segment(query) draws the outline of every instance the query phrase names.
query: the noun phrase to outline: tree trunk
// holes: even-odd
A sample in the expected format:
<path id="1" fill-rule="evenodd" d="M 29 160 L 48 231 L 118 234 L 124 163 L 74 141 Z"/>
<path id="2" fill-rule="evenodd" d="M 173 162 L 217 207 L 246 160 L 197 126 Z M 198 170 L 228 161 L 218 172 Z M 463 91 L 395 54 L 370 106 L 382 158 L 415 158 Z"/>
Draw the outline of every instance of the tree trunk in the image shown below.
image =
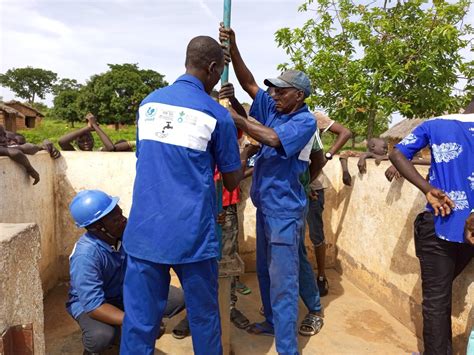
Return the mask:
<path id="1" fill-rule="evenodd" d="M 351 141 L 351 148 L 354 149 L 355 147 L 356 142 L 356 138 L 355 134 L 352 134 Z"/>
<path id="2" fill-rule="evenodd" d="M 375 110 L 370 110 L 369 112 L 367 126 L 367 140 L 373 138 L 375 125 L 375 120 L 377 111 Z"/>
<path id="3" fill-rule="evenodd" d="M 119 122 L 115 122 L 115 130 L 118 131 L 119 131 L 120 125 L 120 123 Z"/>

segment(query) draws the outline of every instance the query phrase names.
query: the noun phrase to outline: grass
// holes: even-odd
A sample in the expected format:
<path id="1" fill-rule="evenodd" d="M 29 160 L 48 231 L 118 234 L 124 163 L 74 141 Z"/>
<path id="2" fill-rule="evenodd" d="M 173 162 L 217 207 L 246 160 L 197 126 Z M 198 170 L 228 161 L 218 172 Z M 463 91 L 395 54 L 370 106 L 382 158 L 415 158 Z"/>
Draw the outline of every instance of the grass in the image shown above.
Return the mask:
<path id="1" fill-rule="evenodd" d="M 76 123 L 76 127 L 72 128 L 64 121 L 60 121 L 48 119 L 44 119 L 40 125 L 40 126 L 33 129 L 27 129 L 18 132 L 25 136 L 28 142 L 35 144 L 41 144 L 45 138 L 51 141 L 60 149 L 58 143 L 59 137 L 83 127 L 82 125 Z M 111 126 L 100 125 L 101 127 L 114 143 L 121 139 L 132 141 L 136 140 L 136 128 L 132 125 L 123 127 L 118 132 Z M 333 143 L 336 137 L 332 134 L 327 134 L 327 133 L 322 136 L 322 141 L 326 152 L 329 149 Z M 366 147 L 357 143 L 354 149 L 351 146 L 351 139 L 340 151 L 347 150 L 366 151 Z M 95 132 L 93 132 L 95 142 L 95 149 L 98 150 L 102 145 L 99 138 Z"/>
<path id="2" fill-rule="evenodd" d="M 76 124 L 74 128 L 69 127 L 65 121 L 59 121 L 48 119 L 44 119 L 39 126 L 33 129 L 28 129 L 19 131 L 20 134 L 24 135 L 28 143 L 38 144 L 42 143 L 44 139 L 48 139 L 54 143 L 59 150 L 58 140 L 64 135 L 83 127 L 81 124 Z M 117 131 L 112 127 L 108 127 L 102 124 L 101 127 L 114 143 L 120 139 L 124 139 L 130 141 L 135 141 L 135 126 L 126 126 Z M 102 146 L 100 139 L 94 131 L 93 134 L 95 141 L 95 150 Z"/>
<path id="3" fill-rule="evenodd" d="M 351 138 L 341 149 L 340 152 L 348 150 L 364 152 L 367 150 L 366 146 L 361 141 L 364 139 L 357 139 L 358 138 L 357 136 L 356 141 L 355 147 L 352 147 L 352 142 Z M 322 135 L 321 139 L 324 147 L 324 151 L 328 151 L 328 150 L 332 145 L 336 139 L 335 135 L 330 133 L 326 133 Z"/>

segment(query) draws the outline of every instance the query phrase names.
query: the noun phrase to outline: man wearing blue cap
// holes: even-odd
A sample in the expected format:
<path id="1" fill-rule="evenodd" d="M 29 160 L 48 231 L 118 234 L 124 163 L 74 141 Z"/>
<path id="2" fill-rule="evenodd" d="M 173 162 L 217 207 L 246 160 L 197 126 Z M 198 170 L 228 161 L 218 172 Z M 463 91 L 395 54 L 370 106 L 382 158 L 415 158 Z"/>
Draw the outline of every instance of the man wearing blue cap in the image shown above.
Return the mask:
<path id="1" fill-rule="evenodd" d="M 298 284 L 299 264 L 298 247 L 304 223 L 304 212 L 306 204 L 306 194 L 298 178 L 307 170 L 316 130 L 316 121 L 308 109 L 304 101 L 311 93 L 310 81 L 304 73 L 296 70 L 288 70 L 277 78 L 265 80 L 265 85 L 274 88 L 274 98 L 259 88 L 253 76 L 244 63 L 237 48 L 234 31 L 220 27 L 220 41 L 228 41 L 234 69 L 241 86 L 254 99 L 250 112 L 261 124 L 256 124 L 233 112 L 232 117 L 237 127 L 262 144 L 262 148 L 257 155 L 253 175 L 251 194 L 252 201 L 257 208 L 257 272 L 266 321 L 251 325 L 248 330 L 253 334 L 276 335 L 276 348 L 279 354 L 291 355 L 298 354 L 297 333 L 298 301 Z M 317 155 L 322 156 L 321 149 Z"/>
<path id="2" fill-rule="evenodd" d="M 120 334 L 120 327 L 124 319 L 123 294 L 123 280 L 125 269 L 125 254 L 121 244 L 121 240 L 127 221 L 118 205 L 119 198 L 110 196 L 100 190 L 86 190 L 80 192 L 75 196 L 70 205 L 70 212 L 77 226 L 88 230 L 80 238 L 76 244 L 70 257 L 70 274 L 71 280 L 68 300 L 66 305 L 68 313 L 76 320 L 81 328 L 83 344 L 85 349 L 84 354 L 94 354 L 106 350 Z M 184 310 L 184 298 L 183 293 L 180 289 L 173 287 L 169 292 L 165 315 L 169 318 Z"/>

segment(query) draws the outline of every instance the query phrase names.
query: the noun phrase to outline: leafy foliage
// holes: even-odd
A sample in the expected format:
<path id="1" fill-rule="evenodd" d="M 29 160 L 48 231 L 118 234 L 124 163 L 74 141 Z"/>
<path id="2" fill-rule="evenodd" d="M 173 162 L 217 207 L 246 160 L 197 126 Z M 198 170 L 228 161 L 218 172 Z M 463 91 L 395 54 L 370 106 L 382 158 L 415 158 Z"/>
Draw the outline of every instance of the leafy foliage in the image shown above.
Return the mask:
<path id="1" fill-rule="evenodd" d="M 51 111 L 51 116 L 56 119 L 60 119 L 65 120 L 69 123 L 71 127 L 74 127 L 74 122 L 80 121 L 82 116 L 78 107 L 78 100 L 80 93 L 80 86 L 76 88 L 64 86 L 55 88 L 56 95 L 54 98 L 53 103 L 54 105 Z"/>
<path id="2" fill-rule="evenodd" d="M 83 86 L 74 79 L 63 78 L 59 80 L 58 80 L 54 86 L 53 85 L 52 92 L 56 95 L 57 95 L 63 91 L 68 90 L 77 90 L 79 89 Z"/>
<path id="3" fill-rule="evenodd" d="M 81 121 L 88 112 L 94 113 L 100 123 L 113 124 L 118 128 L 121 123 L 130 124 L 134 123 L 139 104 L 151 91 L 167 85 L 163 75 L 155 71 L 139 69 L 138 64 L 109 64 L 109 70 L 104 73 L 93 75 L 84 86 L 73 79 L 62 78 L 53 88 L 55 96 L 52 116 L 56 119 L 64 119 L 74 126 L 74 122 Z"/>
<path id="4" fill-rule="evenodd" d="M 57 78 L 57 74 L 51 71 L 37 68 L 28 67 L 24 68 L 16 68 L 10 69 L 4 74 L 0 74 L 0 85 L 10 88 L 17 96 L 28 101 L 30 104 L 34 103 L 36 97 L 44 99 L 46 94 L 52 91 L 53 86 Z"/>
<path id="5" fill-rule="evenodd" d="M 143 70 L 139 69 L 137 64 L 109 64 L 109 70 L 105 73 L 92 76 L 86 85 L 80 90 L 80 94 L 77 100 L 78 109 L 83 116 L 88 112 L 92 112 L 100 122 L 117 125 L 121 123 L 132 124 L 135 120 L 135 116 L 141 101 L 152 91 L 156 89 L 167 85 L 163 75 L 153 70 Z"/>
<path id="6" fill-rule="evenodd" d="M 346 125 L 357 134 L 363 134 L 370 138 L 388 123 L 388 117 L 396 111 L 407 117 L 426 117 L 459 110 L 472 95 L 474 72 L 474 61 L 465 61 L 459 51 L 468 47 L 474 31 L 471 26 L 462 23 L 470 4 L 470 0 L 463 0 L 452 3 L 442 0 L 430 2 L 423 0 L 398 1 L 391 7 L 387 0 L 383 7 L 374 6 L 373 3 L 356 5 L 352 0 L 307 0 L 300 6 L 299 11 L 314 11 L 315 17 L 307 21 L 302 28 L 282 28 L 276 32 L 276 41 L 290 56 L 293 67 L 304 71 L 309 75 L 316 93 L 307 100 L 310 105 L 324 107 L 331 117 Z M 466 93 L 453 91 L 454 87 L 462 77 L 467 78 Z M 280 68 L 285 69 L 291 66 L 285 62 Z"/>

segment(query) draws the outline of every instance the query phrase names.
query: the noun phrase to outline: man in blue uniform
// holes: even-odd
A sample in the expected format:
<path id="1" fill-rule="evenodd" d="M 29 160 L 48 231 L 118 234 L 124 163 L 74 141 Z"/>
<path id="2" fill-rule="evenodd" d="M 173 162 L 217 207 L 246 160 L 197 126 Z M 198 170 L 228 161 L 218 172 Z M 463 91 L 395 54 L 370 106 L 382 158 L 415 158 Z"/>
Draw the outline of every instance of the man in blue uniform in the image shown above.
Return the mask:
<path id="1" fill-rule="evenodd" d="M 87 190 L 79 192 L 70 203 L 70 212 L 78 227 L 86 228 L 87 232 L 76 243 L 70 258 L 70 272 L 71 282 L 68 301 L 66 305 L 68 313 L 77 321 L 82 331 L 85 354 L 102 352 L 108 348 L 119 335 L 124 316 L 123 307 L 123 280 L 125 269 L 125 254 L 121 245 L 121 240 L 127 221 L 118 205 L 118 197 L 111 197 L 100 190 Z M 175 315 L 184 309 L 184 296 L 180 289 L 174 287 L 170 289 L 165 315 L 169 318 Z"/>
<path id="2" fill-rule="evenodd" d="M 415 247 L 417 256 L 420 260 L 423 298 L 423 337 L 425 354 L 452 354 L 451 314 L 452 294 L 452 283 L 474 256 L 474 103 L 474 99 L 463 114 L 447 115 L 430 119 L 421 124 L 398 144 L 390 155 L 390 159 L 397 170 L 424 193 L 428 202 L 426 211 L 418 215 L 415 221 Z M 429 144 L 432 157 L 428 182 L 423 178 L 409 161 L 423 148 Z"/>
<path id="3" fill-rule="evenodd" d="M 252 201 L 257 208 L 257 272 L 266 322 L 252 324 L 249 329 L 250 333 L 270 335 L 275 334 L 278 354 L 298 355 L 297 332 L 298 300 L 298 275 L 299 267 L 298 246 L 304 222 L 304 211 L 306 203 L 306 195 L 299 178 L 307 169 L 316 129 L 316 122 L 303 101 L 311 94 L 311 86 L 308 78 L 304 73 L 294 70 L 286 71 L 279 78 L 265 80 L 266 85 L 274 88 L 274 98 L 258 87 L 253 76 L 244 63 L 237 48 L 234 31 L 220 27 L 220 41 L 228 41 L 234 69 L 239 82 L 243 88 L 254 100 L 250 112 L 261 124 L 255 124 L 234 112 L 232 116 L 237 127 L 262 144 L 262 148 L 256 157 L 251 192 Z"/>
<path id="4" fill-rule="evenodd" d="M 121 349 L 123 354 L 153 354 L 155 340 L 166 303 L 171 267 L 176 272 L 184 289 L 186 306 L 195 354 L 200 355 L 222 354 L 220 319 L 218 307 L 218 282 L 217 257 L 220 250 L 216 232 L 217 205 L 213 177 L 215 165 L 222 174 L 224 186 L 230 191 L 237 186 L 242 177 L 241 164 L 235 126 L 228 111 L 213 100 L 209 94 L 219 80 L 224 67 L 224 54 L 219 43 L 208 36 L 200 36 L 191 40 L 186 51 L 186 74 L 178 78 L 174 84 L 153 92 L 142 101 L 138 112 L 137 156 L 136 175 L 133 194 L 133 201 L 128 223 L 124 236 L 124 245 L 128 258 L 124 289 L 125 318 Z"/>

